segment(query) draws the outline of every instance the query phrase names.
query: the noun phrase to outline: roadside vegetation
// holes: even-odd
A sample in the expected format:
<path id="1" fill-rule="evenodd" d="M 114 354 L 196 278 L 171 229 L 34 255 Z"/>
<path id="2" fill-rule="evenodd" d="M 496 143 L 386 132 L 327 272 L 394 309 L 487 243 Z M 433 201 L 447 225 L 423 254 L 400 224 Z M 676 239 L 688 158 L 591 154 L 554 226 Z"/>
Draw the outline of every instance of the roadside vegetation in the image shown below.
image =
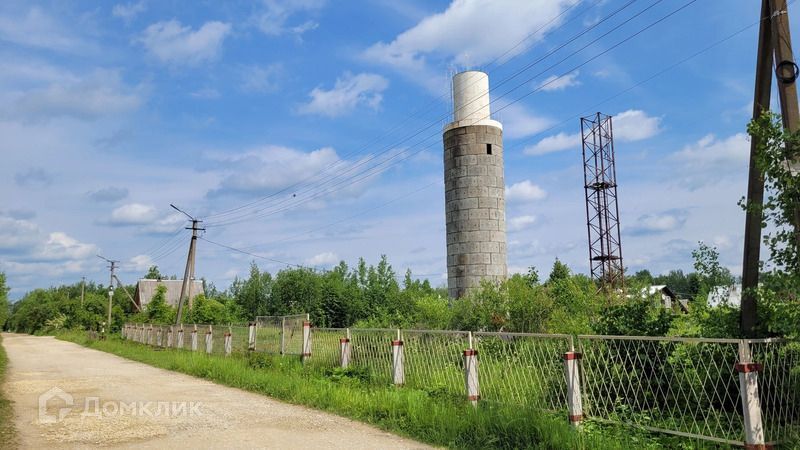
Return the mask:
<path id="1" fill-rule="evenodd" d="M 5 448 L 16 448 L 16 435 L 13 420 L 13 406 L 10 400 L 6 398 L 4 390 L 0 389 L 0 447 Z M 0 387 L 4 383 L 7 370 L 8 360 L 4 349 L 2 345 L 2 337 L 0 337 Z"/>
<path id="2" fill-rule="evenodd" d="M 641 429 L 606 425 L 588 420 L 577 433 L 561 416 L 519 407 L 510 407 L 482 402 L 477 409 L 462 400 L 458 401 L 420 389 L 371 384 L 363 381 L 360 371 L 337 369 L 321 372 L 304 366 L 295 358 L 264 354 L 235 354 L 228 357 L 177 350 L 153 351 L 150 347 L 114 338 L 99 340 L 89 338 L 85 332 L 70 331 L 57 334 L 59 338 L 154 366 L 210 380 L 225 385 L 262 394 L 292 403 L 308 406 L 372 424 L 386 430 L 432 444 L 452 448 L 636 449 L 685 448 L 703 448 L 703 443 L 693 443 L 669 437 L 655 436 Z"/>

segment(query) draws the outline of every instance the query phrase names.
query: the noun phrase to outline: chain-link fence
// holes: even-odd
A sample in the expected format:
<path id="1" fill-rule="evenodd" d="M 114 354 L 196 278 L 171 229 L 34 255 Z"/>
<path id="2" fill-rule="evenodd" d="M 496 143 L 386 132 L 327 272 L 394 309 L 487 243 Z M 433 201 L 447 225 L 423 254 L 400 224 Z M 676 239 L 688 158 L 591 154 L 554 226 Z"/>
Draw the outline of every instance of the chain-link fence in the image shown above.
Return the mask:
<path id="1" fill-rule="evenodd" d="M 212 354 L 226 354 L 226 342 L 231 353 L 264 352 L 300 356 L 308 369 L 329 372 L 345 367 L 363 382 L 380 385 L 397 384 L 425 391 L 428 395 L 450 401 L 472 400 L 514 406 L 528 406 L 568 416 L 572 422 L 589 419 L 637 426 L 652 431 L 728 444 L 800 443 L 800 343 L 778 339 L 755 339 L 751 340 L 657 337 L 544 335 L 540 334 L 419 330 L 312 328 L 305 315 L 292 317 L 260 317 L 254 324 L 225 326 L 197 325 L 197 351 L 206 353 L 205 336 L 211 330 Z M 123 330 L 126 339 L 154 346 L 179 348 L 176 327 L 130 324 Z M 191 350 L 193 326 L 184 326 L 183 349 Z M 477 359 L 473 367 L 468 358 Z"/>

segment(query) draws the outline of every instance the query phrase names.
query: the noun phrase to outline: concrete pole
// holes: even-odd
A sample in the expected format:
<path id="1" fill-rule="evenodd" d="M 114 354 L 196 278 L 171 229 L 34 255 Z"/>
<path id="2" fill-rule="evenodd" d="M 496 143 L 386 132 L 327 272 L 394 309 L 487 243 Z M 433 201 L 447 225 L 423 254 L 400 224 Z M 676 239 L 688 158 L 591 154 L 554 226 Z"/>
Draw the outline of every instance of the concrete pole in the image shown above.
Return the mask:
<path id="1" fill-rule="evenodd" d="M 478 353 L 473 347 L 473 337 L 470 331 L 468 335 L 469 344 L 469 348 L 463 351 L 465 380 L 465 387 L 468 401 L 472 403 L 473 406 L 477 406 L 478 401 L 480 398 L 480 394 L 478 372 L 478 361 L 477 357 Z"/>
<path id="2" fill-rule="evenodd" d="M 311 357 L 312 353 L 311 336 L 311 322 L 307 320 L 303 322 L 303 338 L 302 361 L 304 362 Z"/>
<path id="3" fill-rule="evenodd" d="M 198 332 L 197 325 L 195 324 L 191 333 L 191 351 L 197 351 L 198 347 Z"/>
<path id="4" fill-rule="evenodd" d="M 250 322 L 248 329 L 248 351 L 255 351 L 256 347 L 257 324 L 256 322 Z"/>
<path id="5" fill-rule="evenodd" d="M 346 337 L 340 339 L 340 368 L 347 368 L 349 365 L 351 351 L 350 340 L 350 332 L 349 327 L 346 331 Z"/>
<path id="6" fill-rule="evenodd" d="M 113 287 L 109 287 L 108 297 L 107 318 L 107 326 L 110 333 L 111 327 L 112 309 L 113 291 Z"/>
<path id="7" fill-rule="evenodd" d="M 734 367 L 739 374 L 740 394 L 742 402 L 742 408 L 745 432 L 745 448 L 756 450 L 766 450 L 765 440 L 760 401 L 758 383 L 758 372 L 762 370 L 762 365 L 753 363 L 748 341 L 742 339 L 739 344 L 739 361 Z"/>
<path id="8" fill-rule="evenodd" d="M 173 346 L 174 330 L 172 326 L 170 326 L 168 330 L 166 345 L 167 348 L 171 348 Z"/>
<path id="9" fill-rule="evenodd" d="M 581 390 L 581 384 L 579 368 L 579 362 L 582 358 L 582 354 L 573 350 L 564 354 L 564 361 L 565 375 L 567 386 L 568 417 L 569 421 L 572 425 L 579 425 L 583 418 L 583 412 Z"/>
<path id="10" fill-rule="evenodd" d="M 401 338 L 401 332 L 398 328 L 397 333 L 397 339 L 391 342 L 392 347 L 393 375 L 393 383 L 396 385 L 403 385 L 405 381 L 404 372 L 404 357 L 403 342 Z"/>
<path id="11" fill-rule="evenodd" d="M 192 226 L 187 229 L 192 229 L 192 236 L 190 242 L 189 250 L 186 263 L 184 277 L 182 284 L 181 291 L 178 303 L 178 309 L 176 319 L 176 324 L 180 324 L 182 322 L 182 318 L 184 299 L 187 293 L 189 293 L 189 287 L 192 280 L 194 271 L 194 264 L 196 249 L 196 244 L 198 236 L 197 232 L 205 229 L 197 227 L 201 221 L 196 219 L 192 219 Z"/>
<path id="12" fill-rule="evenodd" d="M 159 327 L 156 333 L 156 345 L 157 347 L 161 347 L 162 345 L 162 329 L 163 328 Z"/>
<path id="13" fill-rule="evenodd" d="M 213 349 L 213 332 L 212 327 L 210 324 L 209 327 L 205 337 L 205 341 L 206 351 L 207 354 L 211 354 Z"/>
<path id="14" fill-rule="evenodd" d="M 183 325 L 181 324 L 178 330 L 176 348 L 183 349 L 184 345 L 184 332 Z"/>
<path id="15" fill-rule="evenodd" d="M 229 329 L 224 335 L 224 350 L 225 356 L 229 356 L 232 352 L 232 333 L 230 329 L 229 327 Z"/>
<path id="16" fill-rule="evenodd" d="M 85 288 L 85 276 L 82 277 L 81 290 L 81 300 L 80 305 L 82 310 L 84 304 Z"/>
<path id="17" fill-rule="evenodd" d="M 281 317 L 281 323 L 280 344 L 280 353 L 282 356 L 285 352 L 285 317 Z"/>

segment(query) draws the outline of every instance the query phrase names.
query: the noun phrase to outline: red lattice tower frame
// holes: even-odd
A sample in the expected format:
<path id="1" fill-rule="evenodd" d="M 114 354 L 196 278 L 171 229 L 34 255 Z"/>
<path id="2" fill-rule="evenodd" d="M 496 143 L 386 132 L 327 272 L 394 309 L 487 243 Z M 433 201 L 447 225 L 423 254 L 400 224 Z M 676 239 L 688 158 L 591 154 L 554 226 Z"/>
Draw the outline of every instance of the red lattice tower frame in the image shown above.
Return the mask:
<path id="1" fill-rule="evenodd" d="M 611 116 L 598 113 L 594 115 L 582 118 L 581 123 L 588 236 L 590 269 L 592 278 L 598 281 L 603 288 L 623 288 L 624 280 L 617 194 L 617 185 Z"/>

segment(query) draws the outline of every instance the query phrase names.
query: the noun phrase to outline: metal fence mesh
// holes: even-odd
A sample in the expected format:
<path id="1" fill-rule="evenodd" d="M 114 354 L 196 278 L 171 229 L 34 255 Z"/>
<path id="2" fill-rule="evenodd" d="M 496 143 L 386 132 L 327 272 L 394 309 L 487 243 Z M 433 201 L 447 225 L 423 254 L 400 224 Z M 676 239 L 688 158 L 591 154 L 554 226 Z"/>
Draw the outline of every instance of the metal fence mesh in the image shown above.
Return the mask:
<path id="1" fill-rule="evenodd" d="M 511 333 L 381 329 L 311 328 L 311 355 L 303 358 L 305 365 L 312 370 L 327 371 L 341 365 L 341 339 L 349 336 L 350 354 L 349 365 L 362 380 L 381 385 L 393 383 L 393 340 L 403 340 L 404 385 L 425 391 L 431 396 L 455 400 L 466 399 L 464 349 L 476 349 L 480 400 L 511 406 L 526 406 L 566 414 L 569 401 L 563 356 L 574 348 L 582 355 L 578 366 L 584 415 L 592 419 L 632 425 L 655 431 L 725 443 L 741 445 L 745 439 L 741 391 L 736 364 L 743 360 L 759 364 L 758 381 L 760 405 L 766 443 L 800 444 L 800 343 L 776 339 L 743 340 L 659 337 L 582 336 Z M 286 355 L 301 355 L 303 350 L 303 325 L 306 315 L 292 317 L 259 317 L 256 324 L 256 352 L 279 353 L 282 346 Z M 244 354 L 249 350 L 249 325 L 217 326 L 213 328 L 213 354 L 225 354 L 225 332 L 231 332 L 232 352 Z M 153 346 L 167 347 L 169 326 L 131 324 L 125 327 L 125 339 Z M 210 325 L 197 324 L 197 353 L 206 353 L 205 337 Z M 191 350 L 192 326 L 184 326 L 183 350 Z M 173 327 L 172 347 L 178 348 L 177 327 Z"/>

